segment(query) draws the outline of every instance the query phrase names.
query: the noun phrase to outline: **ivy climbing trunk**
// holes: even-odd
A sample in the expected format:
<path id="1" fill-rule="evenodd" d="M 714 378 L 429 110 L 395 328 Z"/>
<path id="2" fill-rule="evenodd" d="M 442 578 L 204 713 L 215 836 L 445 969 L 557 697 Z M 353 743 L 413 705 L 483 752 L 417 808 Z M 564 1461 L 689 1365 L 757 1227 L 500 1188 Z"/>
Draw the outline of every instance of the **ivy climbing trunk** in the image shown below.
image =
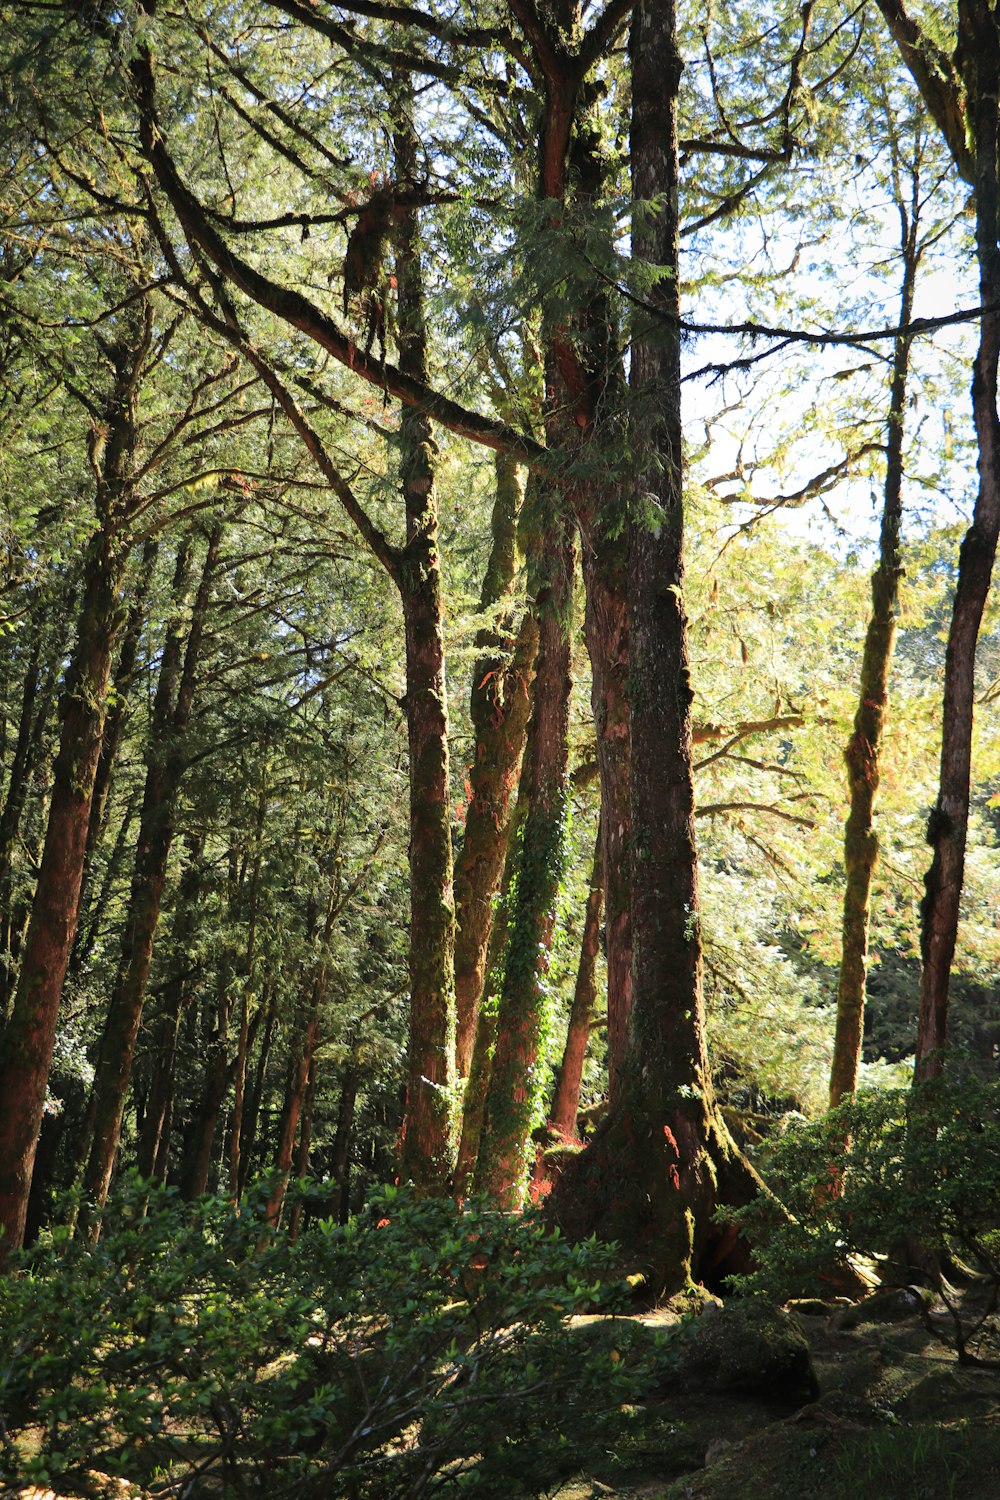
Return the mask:
<path id="1" fill-rule="evenodd" d="M 540 631 L 527 776 L 529 804 L 516 859 L 497 1020 L 497 1036 L 490 1075 L 475 1178 L 476 1187 L 507 1207 L 521 1206 L 530 1167 L 530 1137 L 540 1109 L 543 1082 L 538 1056 L 547 1016 L 547 972 L 563 858 L 567 790 L 569 710 L 571 689 L 571 613 L 576 550 L 571 523 L 556 489 L 547 495 L 550 505 L 543 518 L 544 541 L 538 548 L 535 576 L 528 581 L 536 600 Z"/>
<path id="2" fill-rule="evenodd" d="M 410 1010 L 407 1092 L 400 1156 L 401 1176 L 425 1187 L 445 1185 L 449 1170 L 449 1099 L 454 1047 L 455 919 L 442 599 L 435 478 L 437 451 L 429 416 L 419 407 L 407 407 L 402 414 L 399 438 L 401 477 L 406 520 L 406 544 L 398 565 L 406 648 L 406 712 L 410 766 Z M 396 268 L 398 292 L 399 370 L 424 383 L 429 369 L 418 212 L 412 204 L 398 209 Z M 412 119 L 412 88 L 399 85 L 394 130 L 395 176 L 400 185 L 419 181 L 418 144 Z"/>
<path id="3" fill-rule="evenodd" d="M 633 257 L 659 272 L 645 310 L 634 315 L 631 370 L 634 474 L 629 543 L 632 861 L 631 865 L 632 1021 L 616 1101 L 593 1143 L 563 1172 L 548 1201 L 550 1215 L 576 1238 L 593 1232 L 618 1240 L 640 1259 L 653 1291 L 674 1290 L 709 1272 L 726 1255 L 733 1239 L 712 1222 L 716 1208 L 727 1202 L 745 1202 L 760 1184 L 736 1149 L 714 1101 L 706 1051 L 692 768 L 691 690 L 683 599 L 683 525 L 677 205 L 676 102 L 682 64 L 676 45 L 673 0 L 641 0 L 634 10 L 631 37 L 632 91 Z"/>
<path id="4" fill-rule="evenodd" d="M 468 802 L 462 846 L 455 863 L 456 944 L 455 948 L 456 1072 L 461 1079 L 469 1076 L 496 894 L 501 881 L 530 709 L 530 687 L 537 647 L 537 622 L 531 609 L 526 611 L 516 636 L 513 627 L 513 594 L 517 560 L 517 523 L 522 500 L 516 462 L 509 455 L 497 455 L 491 550 L 481 593 L 480 611 L 498 617 L 478 631 L 470 703 L 474 750 L 468 773 Z"/>
<path id="5" fill-rule="evenodd" d="M 903 573 L 900 545 L 902 502 L 904 427 L 911 339 L 907 332 L 911 321 L 919 253 L 920 182 L 914 165 L 910 204 L 897 203 L 901 217 L 903 279 L 900 299 L 899 334 L 895 340 L 887 431 L 885 478 L 879 561 L 871 581 L 872 605 L 863 652 L 859 699 L 851 738 L 845 751 L 850 803 L 845 830 L 845 886 L 836 1026 L 830 1083 L 831 1109 L 856 1091 L 862 1048 L 867 974 L 871 887 L 878 854 L 878 841 L 874 826 L 874 807 L 879 783 L 881 744 L 889 697 L 889 678 L 895 635 L 899 583 Z"/>
<path id="6" fill-rule="evenodd" d="M 149 338 L 150 321 L 139 313 L 128 337 L 108 349 L 114 375 L 104 422 L 91 428 L 90 462 L 96 478 L 95 508 L 98 526 L 87 548 L 77 636 L 60 701 L 61 729 L 43 850 L 11 1015 L 4 1032 L 0 1065 L 0 1261 L 22 1242 L 32 1172 L 55 1041 L 59 1004 L 76 927 L 92 795 L 101 746 L 112 657 L 122 619 L 121 588 L 128 548 L 126 524 L 133 505 L 132 467 L 137 438 L 139 377 Z"/>

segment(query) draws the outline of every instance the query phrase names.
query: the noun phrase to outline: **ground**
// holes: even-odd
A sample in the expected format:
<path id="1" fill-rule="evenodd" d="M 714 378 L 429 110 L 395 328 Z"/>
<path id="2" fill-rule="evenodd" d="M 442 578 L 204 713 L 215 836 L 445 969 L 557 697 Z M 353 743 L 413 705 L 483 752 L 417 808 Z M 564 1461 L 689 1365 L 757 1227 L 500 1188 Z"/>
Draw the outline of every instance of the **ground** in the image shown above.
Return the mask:
<path id="1" fill-rule="evenodd" d="M 940 1305 L 919 1305 L 916 1299 L 888 1309 L 899 1321 L 860 1321 L 858 1307 L 806 1303 L 789 1311 L 788 1324 L 807 1344 L 816 1390 L 803 1380 L 793 1337 L 789 1341 L 794 1377 L 784 1389 L 767 1375 L 764 1390 L 751 1391 L 747 1361 L 741 1391 L 723 1378 L 713 1390 L 712 1379 L 670 1380 L 639 1409 L 623 1415 L 622 1444 L 598 1474 L 582 1476 L 557 1491 L 560 1500 L 800 1500 L 1000 1500 L 1000 1370 L 960 1364 L 948 1342 L 949 1318 Z"/>

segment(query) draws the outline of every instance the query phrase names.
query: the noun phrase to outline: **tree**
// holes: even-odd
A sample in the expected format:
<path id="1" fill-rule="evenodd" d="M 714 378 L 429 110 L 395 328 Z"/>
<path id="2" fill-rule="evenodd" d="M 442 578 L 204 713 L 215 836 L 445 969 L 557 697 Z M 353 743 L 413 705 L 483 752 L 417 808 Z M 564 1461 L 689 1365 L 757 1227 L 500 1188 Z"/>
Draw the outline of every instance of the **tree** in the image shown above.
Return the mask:
<path id="1" fill-rule="evenodd" d="M 939 798 L 928 823 L 928 840 L 934 851 L 921 912 L 922 983 L 916 1057 L 916 1079 L 938 1076 L 942 1072 L 947 1020 L 949 981 L 956 944 L 969 815 L 976 645 L 1000 534 L 1000 419 L 997 414 L 997 374 L 1000 352 L 1000 252 L 1000 202 L 998 198 L 1000 130 L 996 101 L 1000 80 L 1000 28 L 994 11 L 982 0 L 958 0 L 956 59 L 948 56 L 929 31 L 914 20 L 896 0 L 878 0 L 898 49 L 951 151 L 959 174 L 973 186 L 976 212 L 976 243 L 980 282 L 980 340 L 973 373 L 972 408 L 978 446 L 979 488 L 971 525 L 963 541 L 949 636 L 945 677 Z"/>

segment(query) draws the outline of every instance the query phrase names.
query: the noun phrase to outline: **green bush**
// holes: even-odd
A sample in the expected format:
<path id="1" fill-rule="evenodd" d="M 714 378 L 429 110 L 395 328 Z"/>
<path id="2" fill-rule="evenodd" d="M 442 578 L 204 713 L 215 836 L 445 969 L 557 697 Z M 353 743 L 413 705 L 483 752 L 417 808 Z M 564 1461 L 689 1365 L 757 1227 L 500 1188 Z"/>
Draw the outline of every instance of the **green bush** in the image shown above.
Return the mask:
<path id="1" fill-rule="evenodd" d="M 967 1325 L 945 1274 L 956 1259 L 978 1271 L 991 1291 L 984 1312 L 992 1311 L 1000 1285 L 1000 1083 L 966 1079 L 956 1085 L 940 1079 L 909 1089 L 862 1094 L 817 1121 L 793 1124 L 775 1146 L 765 1172 L 776 1198 L 759 1200 L 735 1216 L 755 1247 L 756 1271 L 740 1281 L 744 1289 L 781 1297 L 829 1293 L 850 1256 L 874 1257 L 894 1279 L 930 1281 L 952 1312 L 954 1337 L 961 1357 L 967 1357 L 970 1334 L 984 1322 L 982 1298 L 973 1325 Z"/>
<path id="2" fill-rule="evenodd" d="M 107 1212 L 94 1250 L 60 1237 L 22 1257 L 17 1272 L 0 1282 L 0 1480 L 56 1482 L 61 1493 L 93 1493 L 93 1473 L 125 1477 L 155 1494 L 418 1497 L 446 1480 L 461 1494 L 476 1497 L 534 1495 L 582 1465 L 606 1440 L 619 1405 L 629 1399 L 641 1372 L 597 1354 L 588 1360 L 564 1331 L 569 1314 L 614 1306 L 622 1291 L 604 1284 L 608 1255 L 593 1244 L 571 1248 L 531 1218 L 506 1217 L 477 1202 L 465 1208 L 391 1189 L 380 1194 L 365 1219 L 344 1227 L 316 1222 L 294 1244 L 267 1229 L 262 1196 L 238 1213 L 221 1199 L 182 1205 L 174 1195 L 134 1181 Z"/>

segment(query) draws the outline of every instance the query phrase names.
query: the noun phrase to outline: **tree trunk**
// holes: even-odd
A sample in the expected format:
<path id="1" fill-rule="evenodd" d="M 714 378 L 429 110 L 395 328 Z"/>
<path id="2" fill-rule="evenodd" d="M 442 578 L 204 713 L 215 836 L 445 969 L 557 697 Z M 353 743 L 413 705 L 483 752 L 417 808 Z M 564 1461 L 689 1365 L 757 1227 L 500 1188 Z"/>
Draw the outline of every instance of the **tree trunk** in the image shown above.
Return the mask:
<path id="1" fill-rule="evenodd" d="M 118 1145 L 134 1050 L 142 1013 L 175 824 L 177 800 L 185 768 L 184 741 L 193 706 L 202 640 L 222 535 L 222 526 L 217 522 L 210 535 L 184 648 L 182 607 L 187 586 L 190 542 L 179 549 L 174 584 L 178 612 L 168 627 L 151 719 L 146 779 L 135 867 L 128 909 L 127 936 L 105 1023 L 94 1086 L 92 1143 L 83 1179 L 84 1196 L 99 1208 L 106 1200 Z"/>
<path id="2" fill-rule="evenodd" d="M 632 990 L 632 926 L 629 873 L 631 817 L 629 750 L 630 720 L 628 680 L 629 664 L 629 637 L 626 539 L 605 537 L 596 523 L 600 511 L 582 520 L 587 642 L 592 671 L 592 700 L 601 788 L 605 925 L 608 984 L 608 1044 L 609 1098 L 615 1100 L 627 1042 Z"/>
<path id="3" fill-rule="evenodd" d="M 552 1128 L 567 1138 L 575 1140 L 583 1069 L 590 1035 L 590 1024 L 597 997 L 596 974 L 604 893 L 603 865 L 604 861 L 604 845 L 603 830 L 599 821 L 594 853 L 592 874 L 586 905 L 580 957 L 573 1001 L 557 1089 L 549 1117 Z"/>
<path id="4" fill-rule="evenodd" d="M 23 933 L 24 916 L 15 909 L 14 853 L 31 782 L 46 749 L 45 734 L 56 677 L 54 668 L 43 673 L 40 661 L 42 630 L 39 620 L 23 682 L 18 728 L 0 823 L 0 979 L 0 1028 L 6 1018 L 12 992 L 15 988 L 20 937 Z"/>
<path id="5" fill-rule="evenodd" d="M 4 1032 L 0 1075 L 0 1259 L 21 1245 L 32 1170 L 55 1040 L 59 1003 L 75 931 L 92 795 L 102 737 L 112 654 L 121 621 L 120 591 L 127 549 L 121 529 L 130 509 L 131 464 L 136 441 L 136 391 L 145 343 L 141 338 L 130 348 L 114 347 L 115 382 L 105 427 L 91 431 L 91 461 L 98 478 L 96 504 L 98 527 L 88 546 L 77 638 L 60 703 L 62 725 L 42 857 L 12 1012 Z"/>
<path id="6" fill-rule="evenodd" d="M 1000 38 L 997 15 L 987 0 L 962 0 L 959 6 L 960 44 L 964 62 L 975 163 L 976 238 L 980 278 L 980 341 L 973 374 L 972 405 L 978 443 L 979 487 L 971 525 L 963 541 L 946 655 L 939 793 L 926 833 L 934 855 L 925 879 L 926 892 L 921 909 L 922 980 L 915 1069 L 916 1081 L 938 1076 L 942 1072 L 946 1037 L 950 972 L 956 944 L 967 834 L 970 787 L 976 645 L 1000 533 L 1000 424 L 997 413 L 997 378 L 1000 341 L 1000 269 L 998 195 L 998 92 L 1000 88 Z"/>
<path id="7" fill-rule="evenodd" d="M 106 826 L 113 774 L 130 711 L 129 694 L 133 685 L 142 635 L 148 616 L 147 602 L 159 549 L 158 538 L 146 540 L 139 566 L 128 617 L 113 677 L 113 689 L 110 695 L 111 703 L 106 719 L 90 812 L 81 899 L 81 928 L 87 908 L 87 890 L 93 855 Z M 70 970 L 77 973 L 79 966 L 79 936 L 71 958 Z"/>
<path id="8" fill-rule="evenodd" d="M 360 1071 L 352 1048 L 350 1059 L 346 1065 L 343 1073 L 335 1134 L 330 1159 L 330 1174 L 338 1186 L 336 1213 L 337 1222 L 345 1224 L 349 1216 L 350 1164 L 350 1146 L 353 1135 L 357 1095 L 360 1079 Z"/>
<path id="9" fill-rule="evenodd" d="M 561 497 L 554 490 L 549 496 L 553 509 L 543 520 L 545 538 L 533 584 L 540 627 L 528 774 L 529 806 L 516 859 L 514 894 L 503 965 L 497 1032 L 476 1171 L 476 1187 L 508 1207 L 521 1205 L 531 1164 L 530 1137 L 540 1108 L 543 1081 L 537 1059 L 547 1017 L 547 971 L 564 850 L 571 681 L 571 612 L 576 551 L 568 515 L 561 509 Z"/>
<path id="10" fill-rule="evenodd" d="M 879 562 L 871 582 L 872 606 L 863 653 L 859 699 L 853 733 L 846 750 L 850 808 L 845 830 L 845 887 L 836 1028 L 830 1082 L 831 1109 L 856 1091 L 862 1048 L 867 971 L 871 886 L 879 849 L 873 814 L 879 782 L 881 743 L 888 702 L 889 676 L 894 643 L 899 582 L 903 572 L 900 549 L 902 502 L 904 422 L 911 341 L 904 332 L 910 325 L 919 253 L 918 234 L 920 204 L 918 179 L 915 168 L 909 213 L 900 201 L 903 224 L 903 276 L 899 320 L 900 335 L 895 340 L 886 451 L 886 465 Z"/>
<path id="11" fill-rule="evenodd" d="M 274 985 L 262 996 L 261 1007 L 265 1018 L 253 1083 L 246 1105 L 241 1137 L 240 1175 L 236 1187 L 237 1196 L 242 1197 L 248 1181 L 256 1143 L 260 1111 L 270 1054 L 277 1024 L 278 1008 L 278 988 Z"/>
<path id="12" fill-rule="evenodd" d="M 310 1059 L 305 1093 L 302 1106 L 298 1143 L 295 1158 L 295 1176 L 298 1181 L 303 1181 L 308 1176 L 317 1071 L 315 1048 Z M 302 1200 L 300 1195 L 296 1200 L 289 1221 L 289 1237 L 293 1242 L 298 1239 L 302 1218 Z"/>
<path id="13" fill-rule="evenodd" d="M 455 923 L 442 602 L 435 475 L 437 450 L 428 416 L 418 408 L 406 408 L 401 419 L 399 444 L 407 539 L 400 568 L 406 651 L 406 707 L 410 768 L 410 1016 L 407 1097 L 400 1156 L 400 1176 L 425 1187 L 442 1186 L 448 1174 L 449 1089 L 454 1049 L 454 979 Z M 396 268 L 399 316 L 399 366 L 407 376 L 427 380 L 427 347 L 418 214 L 415 206 L 398 209 Z M 395 175 L 398 183 L 415 183 L 419 176 L 411 91 L 400 88 L 394 132 Z"/>
<path id="14" fill-rule="evenodd" d="M 456 1035 L 456 1072 L 461 1079 L 469 1075 L 495 900 L 501 881 L 530 708 L 530 684 L 537 647 L 537 623 L 530 609 L 525 612 L 516 639 L 512 631 L 513 591 L 517 558 L 516 535 L 521 496 L 516 464 L 508 455 L 497 455 L 491 554 L 483 584 L 480 605 L 481 613 L 501 611 L 497 621 L 479 630 L 469 707 L 474 737 L 474 759 L 468 773 L 468 804 L 462 848 L 455 865 L 457 929 L 455 955 Z"/>
<path id="15" fill-rule="evenodd" d="M 676 102 L 682 64 L 676 46 L 672 0 L 646 0 L 634 10 L 631 40 L 633 199 L 644 207 L 633 223 L 634 258 L 662 271 L 649 297 L 657 312 L 636 315 L 632 344 L 633 447 L 637 468 L 629 538 L 632 847 L 631 896 L 633 950 L 631 1027 L 616 1103 L 591 1146 L 563 1173 L 548 1200 L 550 1216 L 576 1237 L 594 1232 L 618 1240 L 641 1260 L 653 1291 L 674 1290 L 707 1273 L 721 1253 L 712 1216 L 719 1203 L 746 1201 L 758 1180 L 735 1149 L 714 1102 L 706 1052 L 691 749 L 691 693 L 683 600 L 683 537 L 677 215 Z"/>
<path id="16" fill-rule="evenodd" d="M 464 1092 L 461 1131 L 452 1185 L 455 1198 L 462 1199 L 469 1189 L 476 1167 L 482 1134 L 493 1052 L 496 1043 L 498 998 L 496 989 L 507 941 L 510 895 L 515 860 L 513 855 L 528 808 L 526 778 L 522 770 L 517 801 L 512 822 L 510 849 L 504 867 L 498 908 L 491 932 L 485 967 L 484 985 L 477 1014 L 477 1026 L 469 1072 Z M 531 728 L 529 724 L 525 761 L 531 763 Z"/>
<path id="17" fill-rule="evenodd" d="M 218 979 L 216 1028 L 209 1050 L 201 1099 L 196 1116 L 193 1139 L 182 1175 L 181 1192 L 185 1200 L 190 1201 L 207 1192 L 213 1161 L 213 1146 L 219 1118 L 230 1081 L 227 1046 L 229 1025 L 233 1003 L 231 966 L 224 963 Z"/>
<path id="18" fill-rule="evenodd" d="M 142 1176 L 163 1183 L 166 1178 L 177 1047 L 181 1016 L 191 995 L 188 950 L 196 925 L 197 902 L 203 876 L 202 859 L 204 844 L 203 835 L 188 835 L 185 840 L 187 848 L 186 864 L 180 879 L 174 912 L 172 938 L 174 951 L 173 970 L 163 989 L 163 998 L 155 1022 L 151 1047 L 150 1085 L 138 1150 L 138 1170 Z"/>

